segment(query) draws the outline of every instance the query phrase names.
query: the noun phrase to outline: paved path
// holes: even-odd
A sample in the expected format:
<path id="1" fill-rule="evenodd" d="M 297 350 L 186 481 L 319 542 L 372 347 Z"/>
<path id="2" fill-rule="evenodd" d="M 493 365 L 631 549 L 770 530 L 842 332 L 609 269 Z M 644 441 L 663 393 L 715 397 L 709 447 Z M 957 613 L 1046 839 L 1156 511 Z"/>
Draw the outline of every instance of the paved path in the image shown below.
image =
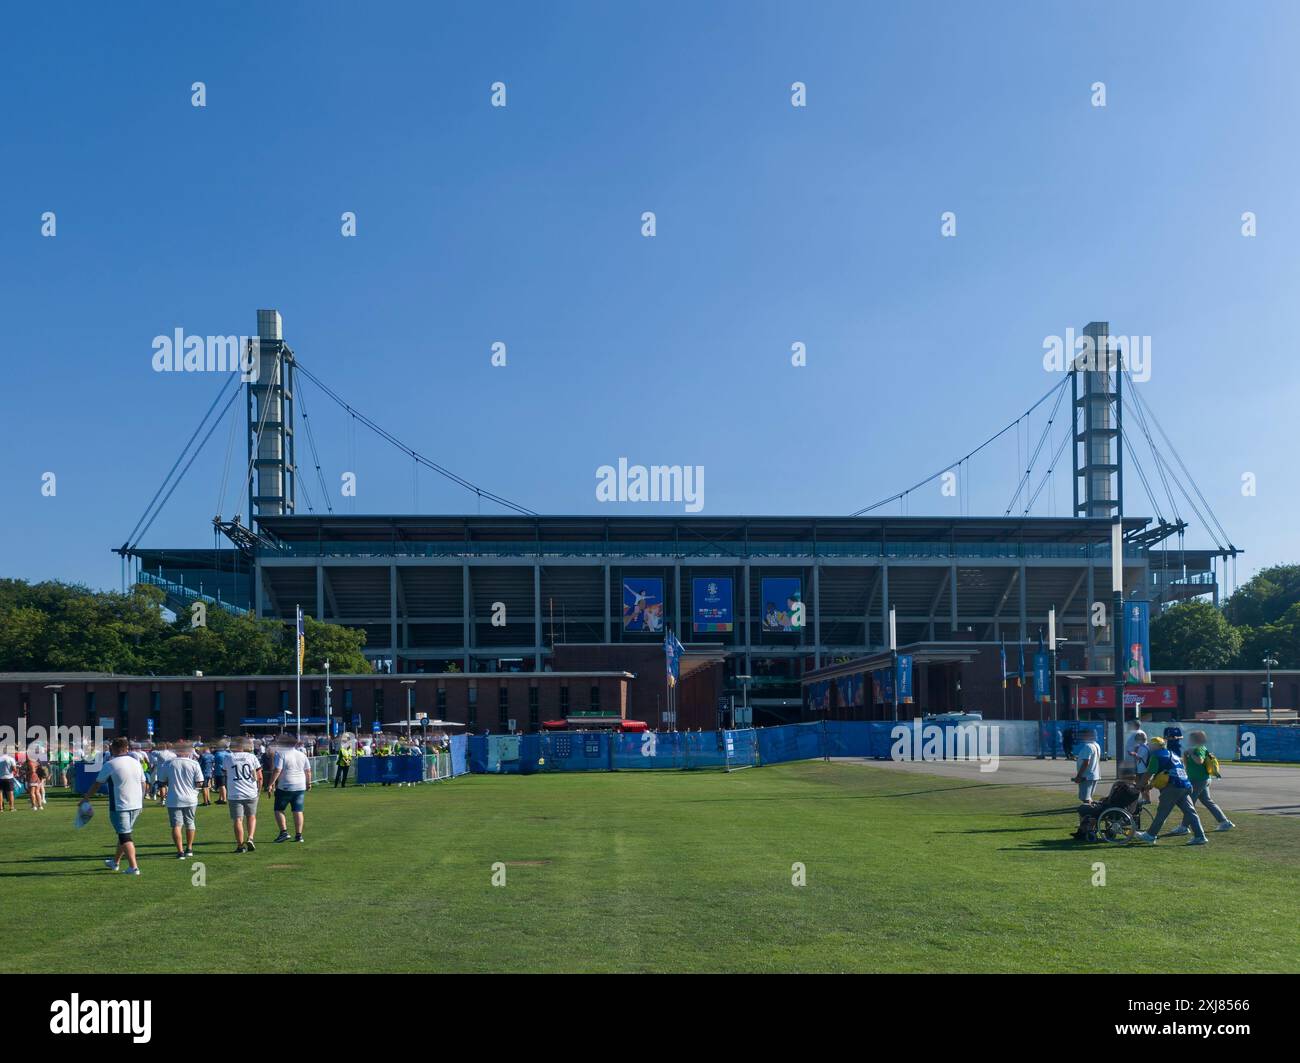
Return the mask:
<path id="1" fill-rule="evenodd" d="M 1073 763 L 1065 760 L 1040 760 L 1030 757 L 1002 757 L 994 772 L 979 772 L 979 763 L 971 761 L 881 761 L 858 758 L 835 758 L 847 762 L 860 763 L 896 771 L 914 772 L 1003 785 L 1021 785 L 1061 792 L 1074 800 L 1077 786 L 1069 781 L 1073 773 Z M 1300 817 L 1300 766 L 1272 766 L 1225 763 L 1223 767 L 1224 778 L 1215 782 L 1213 790 L 1215 799 L 1226 812 L 1243 811 Z M 1101 769 L 1102 779 L 1097 791 L 1104 794 L 1114 779 L 1114 762 L 1104 762 Z"/>

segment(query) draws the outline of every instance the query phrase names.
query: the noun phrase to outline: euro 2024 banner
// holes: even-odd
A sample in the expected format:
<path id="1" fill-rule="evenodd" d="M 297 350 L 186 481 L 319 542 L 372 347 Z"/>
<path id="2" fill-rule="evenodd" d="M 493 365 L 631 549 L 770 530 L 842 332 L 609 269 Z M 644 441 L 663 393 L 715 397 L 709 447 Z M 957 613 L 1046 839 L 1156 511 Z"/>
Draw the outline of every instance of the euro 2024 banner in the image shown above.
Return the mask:
<path id="1" fill-rule="evenodd" d="M 732 632 L 734 624 L 733 599 L 733 580 L 729 577 L 693 578 L 692 587 L 693 623 L 695 632 Z"/>
<path id="2" fill-rule="evenodd" d="M 1152 680 L 1149 668 L 1150 656 L 1150 603 L 1146 601 L 1129 601 L 1124 604 L 1124 644 L 1126 648 L 1126 682 L 1131 683 L 1149 684 Z"/>

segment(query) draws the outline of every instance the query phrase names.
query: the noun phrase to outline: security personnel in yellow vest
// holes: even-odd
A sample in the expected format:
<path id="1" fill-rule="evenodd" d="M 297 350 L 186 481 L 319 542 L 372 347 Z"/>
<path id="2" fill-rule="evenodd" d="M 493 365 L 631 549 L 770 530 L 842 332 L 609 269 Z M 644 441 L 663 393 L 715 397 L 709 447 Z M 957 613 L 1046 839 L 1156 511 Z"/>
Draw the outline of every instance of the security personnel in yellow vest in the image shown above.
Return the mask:
<path id="1" fill-rule="evenodd" d="M 349 746 L 341 744 L 336 759 L 336 772 L 334 782 L 334 787 L 346 787 L 347 780 L 353 755 Z"/>

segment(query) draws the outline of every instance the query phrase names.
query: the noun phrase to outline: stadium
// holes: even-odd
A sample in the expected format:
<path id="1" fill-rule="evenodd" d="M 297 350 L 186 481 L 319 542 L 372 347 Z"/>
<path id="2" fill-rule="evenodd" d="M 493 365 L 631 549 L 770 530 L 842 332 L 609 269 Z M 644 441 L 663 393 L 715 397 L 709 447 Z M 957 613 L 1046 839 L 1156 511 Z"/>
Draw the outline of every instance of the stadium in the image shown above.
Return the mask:
<path id="1" fill-rule="evenodd" d="M 1061 4 L 916 12 L 907 6 L 607 5 L 262 5 L 250 10 L 17 12 L 13 70 L 29 90 L 1 138 L 19 159 L 4 290 L 13 297 L 9 487 L 12 573 L 0 580 L 0 933 L 12 947 L 4 1000 L 14 1046 L 117 1024 L 171 1052 L 217 1020 L 246 1038 L 384 1052 L 397 1026 L 427 1041 L 500 1018 L 500 1004 L 442 1006 L 432 974 L 866 974 L 867 1013 L 930 1040 L 1040 1048 L 1053 1035 L 1222 1035 L 1282 1024 L 1288 1012 L 1239 975 L 1300 974 L 1300 579 L 1285 427 L 1299 398 L 1285 312 L 1296 216 L 1274 175 L 1291 173 L 1289 33 L 1188 10 L 1125 9 L 1122 26 Z M 553 1026 L 560 1009 L 549 998 L 522 1013 Z"/>
<path id="2" fill-rule="evenodd" d="M 1115 671 L 1112 626 L 1096 622 L 1094 603 L 1111 600 L 1111 530 L 1118 519 L 1123 533 L 1123 596 L 1152 610 L 1197 596 L 1219 601 L 1221 571 L 1242 551 L 1217 532 L 1214 547 L 1187 547 L 1184 519 L 1124 515 L 1125 379 L 1107 323 L 1095 321 L 1080 332 L 1088 353 L 1044 396 L 1071 415 L 1073 514 L 944 517 L 862 514 L 847 516 L 559 516 L 535 514 L 472 484 L 475 493 L 515 512 L 457 516 L 299 512 L 297 390 L 305 381 L 346 408 L 344 399 L 298 363 L 277 310 L 258 310 L 254 378 L 243 382 L 249 518 L 214 519 L 225 547 L 145 547 L 138 542 L 149 511 L 121 548 L 124 581 L 156 585 L 179 616 L 199 602 L 292 624 L 298 613 L 365 632 L 365 655 L 381 676 L 409 676 L 407 709 L 469 725 L 537 731 L 544 720 L 602 708 L 583 675 L 626 675 L 627 690 L 605 695 L 605 708 L 656 727 L 710 728 L 739 720 L 772 725 L 810 719 L 808 682 L 889 651 L 891 633 L 917 669 L 911 713 L 978 712 L 987 718 L 1024 718 L 1036 709 L 1004 694 L 1001 656 L 1033 655 L 1049 624 L 1055 623 L 1054 708 L 1080 710 L 1089 691 L 1102 691 Z M 1251 673 L 1217 698 L 1210 677 L 1180 673 L 1153 676 L 1163 709 L 1250 709 L 1264 679 Z M 385 721 L 374 704 L 397 709 L 398 684 L 349 677 L 341 718 L 365 729 Z M 671 705 L 664 673 L 651 665 L 669 629 L 685 646 L 686 679 Z M 838 719 L 886 719 L 895 707 L 863 697 L 859 703 L 822 706 Z M 288 709 L 284 680 L 278 693 L 237 697 L 248 718 Z M 133 703 L 137 719 L 149 712 L 179 723 L 182 697 L 151 691 L 151 706 Z M 218 721 L 212 682 L 189 677 L 199 702 L 199 730 Z M 323 726 L 320 689 L 311 686 L 310 727 Z M 629 612 L 638 594 L 651 606 L 639 617 Z M 788 606 L 798 602 L 803 623 L 789 623 Z M 477 708 L 480 685 L 488 687 L 487 710 Z M 1284 702 L 1297 696 L 1283 674 Z M 1032 462 L 1021 486 L 1028 496 Z"/>

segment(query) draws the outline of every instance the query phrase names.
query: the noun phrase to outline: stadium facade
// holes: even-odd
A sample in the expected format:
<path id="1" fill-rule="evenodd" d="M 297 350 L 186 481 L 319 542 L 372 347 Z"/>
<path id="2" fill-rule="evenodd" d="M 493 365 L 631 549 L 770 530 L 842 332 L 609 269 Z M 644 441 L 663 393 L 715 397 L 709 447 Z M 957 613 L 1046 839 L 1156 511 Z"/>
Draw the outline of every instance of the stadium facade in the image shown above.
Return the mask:
<path id="1" fill-rule="evenodd" d="M 892 608 L 900 643 L 1033 644 L 1055 608 L 1062 668 L 1106 672 L 1113 667 L 1110 628 L 1093 623 L 1092 603 L 1110 600 L 1111 531 L 1123 496 L 1123 441 L 1119 424 L 1121 373 L 1076 369 L 1070 381 L 1075 420 L 1073 517 L 810 517 L 671 515 L 473 516 L 301 514 L 296 509 L 293 412 L 296 361 L 275 311 L 258 311 L 261 371 L 247 386 L 249 520 L 215 521 L 233 545 L 222 549 L 121 548 L 135 579 L 161 586 L 178 614 L 200 599 L 291 623 L 299 606 L 310 616 L 365 631 L 365 654 L 381 672 L 545 672 L 562 644 L 606 646 L 597 670 L 625 671 L 625 651 L 661 644 L 670 626 L 692 654 L 722 655 L 724 691 L 779 719 L 799 716 L 804 674 L 885 649 Z M 1160 604 L 1217 593 L 1214 550 L 1162 549 L 1171 526 L 1145 517 L 1122 517 L 1124 595 Z M 1108 327 L 1096 322 L 1083 331 L 1105 350 Z"/>

